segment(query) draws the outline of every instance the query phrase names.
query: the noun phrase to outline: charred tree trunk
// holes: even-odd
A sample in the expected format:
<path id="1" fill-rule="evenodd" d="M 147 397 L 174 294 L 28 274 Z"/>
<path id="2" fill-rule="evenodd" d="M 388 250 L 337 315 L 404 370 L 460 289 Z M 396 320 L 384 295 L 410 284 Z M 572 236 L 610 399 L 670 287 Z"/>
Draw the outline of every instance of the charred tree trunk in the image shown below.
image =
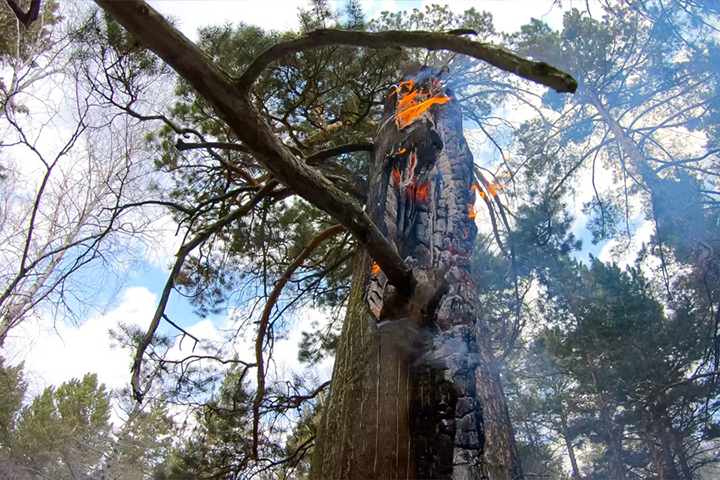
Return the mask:
<path id="1" fill-rule="evenodd" d="M 440 90 L 432 103 L 439 103 L 408 122 L 396 118 L 403 95 L 402 84 L 389 95 L 371 163 L 367 212 L 413 270 L 416 283 L 409 297 L 391 288 L 365 252 L 358 256 L 346 320 L 336 357 L 329 401 L 319 429 L 311 470 L 311 478 L 376 478 L 511 479 L 520 475 L 515 446 L 499 376 L 495 368 L 486 329 L 482 325 L 476 287 L 470 274 L 470 257 L 476 234 L 475 222 L 470 216 L 474 202 L 472 157 L 462 134 L 462 119 L 459 106 Z M 408 88 L 438 90 L 437 79 L 418 76 Z"/>

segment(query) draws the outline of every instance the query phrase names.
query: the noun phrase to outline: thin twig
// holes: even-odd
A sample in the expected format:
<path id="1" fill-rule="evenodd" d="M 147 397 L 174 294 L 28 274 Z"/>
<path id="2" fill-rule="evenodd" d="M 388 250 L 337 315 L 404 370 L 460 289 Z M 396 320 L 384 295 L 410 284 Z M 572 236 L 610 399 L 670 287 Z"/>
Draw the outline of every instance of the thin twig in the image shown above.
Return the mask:
<path id="1" fill-rule="evenodd" d="M 247 214 L 269 193 L 274 189 L 277 184 L 274 180 L 267 184 L 249 201 L 235 211 L 228 214 L 199 233 L 188 242 L 183 244 L 176 255 L 176 260 L 162 293 L 160 301 L 147 332 L 138 345 L 131 370 L 132 374 L 131 382 L 133 394 L 137 401 L 141 403 L 145 392 L 141 390 L 140 380 L 142 359 L 145 351 L 150 344 L 156 332 L 165 310 L 171 292 L 175 285 L 175 281 L 181 269 L 188 254 L 203 242 L 221 229 Z"/>
<path id="2" fill-rule="evenodd" d="M 257 369 L 257 390 L 253 406 L 253 444 L 252 448 L 254 458 L 258 458 L 259 414 L 259 410 L 265 394 L 265 377 L 263 351 L 265 337 L 271 313 L 284 287 L 293 274 L 321 243 L 346 229 L 341 225 L 334 225 L 315 236 L 287 268 L 272 290 L 269 296 L 260 320 L 255 346 Z"/>

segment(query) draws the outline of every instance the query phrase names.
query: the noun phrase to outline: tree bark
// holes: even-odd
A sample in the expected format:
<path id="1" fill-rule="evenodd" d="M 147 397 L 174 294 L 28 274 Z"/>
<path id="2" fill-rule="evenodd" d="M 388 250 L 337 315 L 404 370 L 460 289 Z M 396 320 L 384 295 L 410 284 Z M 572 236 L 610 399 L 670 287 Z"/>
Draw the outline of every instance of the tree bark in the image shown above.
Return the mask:
<path id="1" fill-rule="evenodd" d="M 562 434 L 568 453 L 571 464 L 572 472 L 572 478 L 577 479 L 582 479 L 579 468 L 573 446 L 572 439 L 569 434 L 569 432 L 566 413 L 562 405 L 560 407 L 560 415 Z"/>
<path id="2" fill-rule="evenodd" d="M 395 99 L 391 94 L 375 145 L 375 153 L 371 167 L 368 212 L 408 265 L 414 267 L 418 286 L 410 300 L 400 300 L 390 288 L 385 290 L 378 319 L 374 316 L 365 299 L 370 288 L 384 275 L 371 273 L 371 260 L 365 252 L 358 257 L 346 319 L 336 357 L 330 396 L 319 430 L 312 463 L 311 478 L 472 478 L 511 479 L 521 475 L 502 386 L 492 358 L 487 329 L 482 326 L 476 286 L 470 273 L 470 257 L 477 230 L 469 212 L 475 200 L 472 188 L 473 159 L 462 134 L 462 117 L 456 101 L 433 107 L 431 115 L 399 132 L 394 123 Z M 394 153 L 417 151 L 415 161 Z"/>
<path id="3" fill-rule="evenodd" d="M 358 257 L 348 313 L 337 355 L 329 405 L 322 423 L 311 474 L 316 478 L 475 478 L 510 479 L 521 475 L 499 376 L 469 270 L 469 258 L 476 231 L 468 209 L 474 203 L 472 157 L 461 133 L 462 123 L 459 107 L 453 103 L 398 135 L 394 122 L 383 122 L 375 151 L 367 213 L 382 215 L 373 219 L 327 178 L 294 155 L 271 130 L 252 103 L 251 85 L 265 66 L 283 55 L 333 43 L 380 48 L 404 46 L 451 50 L 477 58 L 562 91 L 575 91 L 576 81 L 546 64 L 524 60 L 503 50 L 450 35 L 421 32 L 386 32 L 374 33 L 321 30 L 274 47 L 262 54 L 238 80 L 231 78 L 144 1 L 95 0 L 106 11 L 112 14 L 140 43 L 160 56 L 211 104 L 246 148 L 276 179 L 341 223 L 367 250 Z M 414 181 L 389 187 L 388 156 L 398 144 L 413 148 L 424 165 L 417 174 L 405 155 L 402 177 Z M 379 319 L 371 317 L 364 299 L 370 279 L 385 289 Z M 382 275 L 371 274 L 371 257 L 382 270 Z M 390 211 L 390 221 L 382 222 Z"/>

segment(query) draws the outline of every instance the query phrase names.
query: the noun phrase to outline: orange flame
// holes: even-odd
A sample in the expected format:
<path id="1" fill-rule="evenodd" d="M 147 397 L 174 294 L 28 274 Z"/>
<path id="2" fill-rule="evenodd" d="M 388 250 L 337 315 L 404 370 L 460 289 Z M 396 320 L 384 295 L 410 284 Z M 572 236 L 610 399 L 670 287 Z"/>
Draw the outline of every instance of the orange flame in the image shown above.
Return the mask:
<path id="1" fill-rule="evenodd" d="M 473 191 L 480 195 L 481 198 L 485 199 L 486 197 L 486 195 L 484 191 L 480 189 L 479 185 L 476 183 L 474 183 L 471 188 L 471 191 Z"/>
<path id="2" fill-rule="evenodd" d="M 400 112 L 395 116 L 398 124 L 398 128 L 402 129 L 409 125 L 416 118 L 422 113 L 428 109 L 434 104 L 444 104 L 452 98 L 450 97 L 432 97 L 424 101 L 414 105 Z"/>
<path id="3" fill-rule="evenodd" d="M 372 271 L 371 274 L 374 275 L 380 272 L 380 268 L 378 264 L 376 263 L 374 263 L 372 267 Z"/>
<path id="4" fill-rule="evenodd" d="M 397 168 L 393 168 L 391 173 L 392 175 L 393 181 L 395 186 L 398 186 L 400 181 L 400 174 Z"/>
<path id="5" fill-rule="evenodd" d="M 504 188 L 504 184 L 492 184 L 486 183 L 485 187 L 487 191 L 490 196 L 497 196 L 498 190 L 502 190 Z M 479 194 L 481 198 L 485 199 L 487 196 L 485 192 L 479 187 L 477 183 L 472 185 L 471 190 L 473 190 Z"/>
<path id="6" fill-rule="evenodd" d="M 414 187 L 414 196 L 417 201 L 425 201 L 429 200 L 430 181 L 426 181 Z"/>
<path id="7" fill-rule="evenodd" d="M 403 148 L 399 150 L 396 154 L 397 155 L 399 155 L 404 153 L 408 150 L 405 148 Z"/>
<path id="8" fill-rule="evenodd" d="M 430 84 L 422 84 L 416 87 L 416 79 L 412 79 L 400 82 L 392 93 L 398 96 L 396 120 L 398 128 L 402 129 L 410 124 L 421 114 L 434 104 L 443 104 L 450 100 L 440 89 L 440 83 L 439 78 L 432 78 Z"/>
<path id="9" fill-rule="evenodd" d="M 476 218 L 477 213 L 476 215 L 475 209 L 473 204 L 468 204 L 468 214 L 469 218 Z"/>
<path id="10" fill-rule="evenodd" d="M 415 92 L 409 92 L 402 97 L 397 105 L 398 112 L 404 110 L 416 103 L 416 97 L 419 95 Z"/>
<path id="11" fill-rule="evenodd" d="M 412 91 L 414 86 L 415 80 L 416 79 L 411 79 L 407 81 L 401 81 L 398 85 L 394 93 L 400 93 L 403 88 L 404 87 L 408 87 L 408 91 Z"/>

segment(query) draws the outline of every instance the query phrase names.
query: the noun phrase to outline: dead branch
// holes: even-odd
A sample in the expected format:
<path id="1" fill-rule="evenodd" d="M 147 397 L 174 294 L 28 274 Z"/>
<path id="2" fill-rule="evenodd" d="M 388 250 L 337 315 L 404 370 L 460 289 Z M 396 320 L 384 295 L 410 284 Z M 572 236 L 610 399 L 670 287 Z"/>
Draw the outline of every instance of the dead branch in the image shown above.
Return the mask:
<path id="1" fill-rule="evenodd" d="M 559 92 L 576 92 L 577 82 L 569 75 L 543 62 L 537 62 L 523 58 L 495 45 L 477 42 L 461 36 L 447 33 L 436 33 L 424 31 L 389 31 L 372 33 L 368 32 L 321 29 L 309 33 L 302 37 L 275 45 L 259 55 L 239 79 L 238 86 L 243 90 L 249 90 L 266 67 L 283 56 L 335 44 L 378 49 L 385 48 L 424 48 L 430 50 L 447 50 L 467 55 L 529 80 L 552 88 Z"/>
<path id="2" fill-rule="evenodd" d="M 176 255 L 176 260 L 164 288 L 156 310 L 147 332 L 137 347 L 131 370 L 132 374 L 131 382 L 133 394 L 137 401 L 141 402 L 145 392 L 141 391 L 140 380 L 142 359 L 145 351 L 150 344 L 159 326 L 160 320 L 164 317 L 164 313 L 171 291 L 175 286 L 175 282 L 188 254 L 212 235 L 221 229 L 247 214 L 266 196 L 278 185 L 275 181 L 269 181 L 249 202 L 222 218 L 199 233 L 189 241 L 183 244 Z"/>
<path id="3" fill-rule="evenodd" d="M 284 396 L 279 397 L 271 407 L 272 409 L 287 408 L 297 408 L 304 402 L 312 399 L 316 397 L 330 385 L 332 381 L 326 381 L 320 385 L 313 391 L 305 395 L 295 395 L 283 397 Z"/>
<path id="4" fill-rule="evenodd" d="M 39 18 L 39 15 L 41 0 L 31 0 L 31 2 L 27 13 L 23 12 L 16 0 L 6 0 L 6 2 L 19 22 L 23 24 L 28 29 L 32 23 Z"/>
<path id="5" fill-rule="evenodd" d="M 236 143 L 222 142 L 213 142 L 191 143 L 184 142 L 182 139 L 178 139 L 176 143 L 176 149 L 179 151 L 184 151 L 194 149 L 219 148 L 220 149 L 237 151 L 245 153 L 248 153 L 248 151 L 245 147 L 241 145 Z"/>
<path id="6" fill-rule="evenodd" d="M 195 362 L 205 360 L 211 360 L 220 363 L 224 365 L 229 364 L 237 364 L 245 366 L 247 368 L 251 368 L 257 366 L 253 363 L 249 363 L 238 359 L 224 359 L 220 357 L 211 355 L 191 355 L 179 360 L 169 360 L 165 359 L 161 361 L 164 364 L 168 364 L 172 365 L 183 364 L 187 362 Z"/>
<path id="7" fill-rule="evenodd" d="M 326 159 L 348 153 L 358 152 L 362 151 L 369 152 L 373 152 L 373 143 L 354 143 L 333 147 L 319 151 L 306 157 L 305 160 L 308 165 L 317 165 Z"/>
<path id="8" fill-rule="evenodd" d="M 194 352 L 196 346 L 200 343 L 200 339 L 195 336 L 191 334 L 186 330 L 181 327 L 174 322 L 165 314 L 161 317 L 168 323 L 175 328 L 180 331 L 183 335 L 180 341 L 180 349 L 182 349 L 182 341 L 186 335 L 194 340 L 194 345 L 192 351 Z"/>
<path id="9" fill-rule="evenodd" d="M 257 370 L 257 390 L 253 406 L 253 457 L 258 459 L 259 412 L 265 393 L 265 377 L 263 351 L 265 337 L 271 313 L 283 289 L 293 274 L 321 243 L 346 229 L 341 225 L 335 225 L 323 231 L 314 237 L 286 269 L 269 296 L 260 320 L 255 346 Z"/>

